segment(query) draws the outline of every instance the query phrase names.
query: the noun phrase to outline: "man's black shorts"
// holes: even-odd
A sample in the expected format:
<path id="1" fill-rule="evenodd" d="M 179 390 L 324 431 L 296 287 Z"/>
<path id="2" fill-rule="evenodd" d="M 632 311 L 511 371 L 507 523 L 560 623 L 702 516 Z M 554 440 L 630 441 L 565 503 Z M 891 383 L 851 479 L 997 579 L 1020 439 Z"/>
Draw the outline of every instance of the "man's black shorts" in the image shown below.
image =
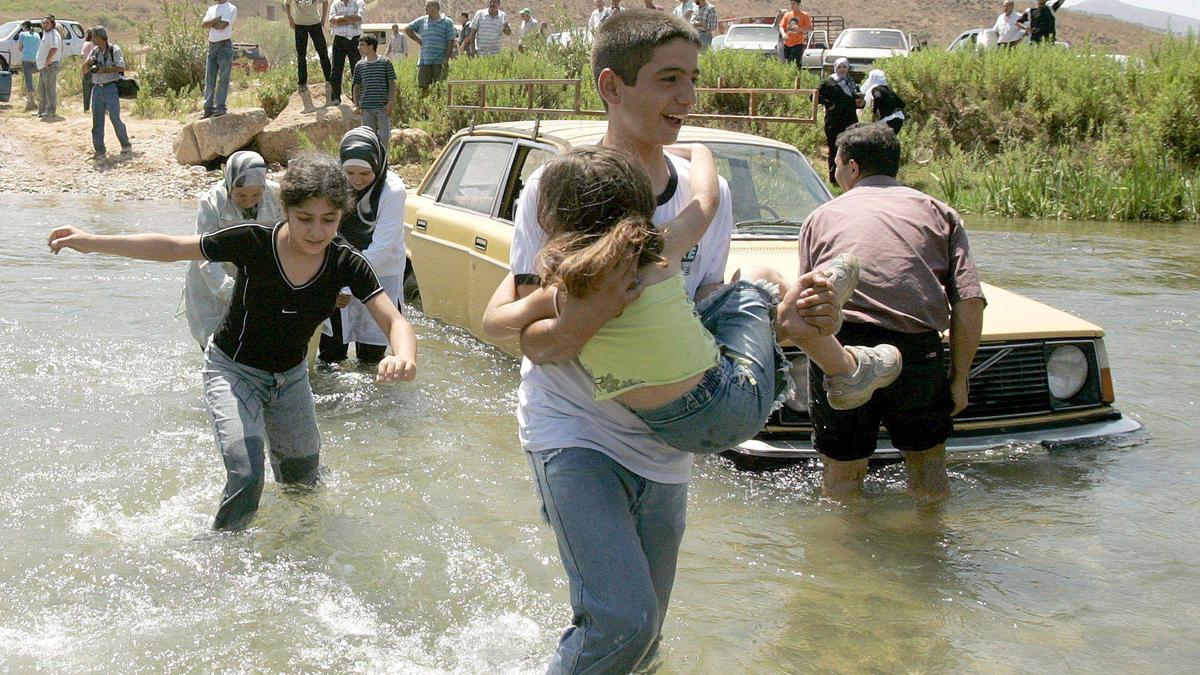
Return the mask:
<path id="1" fill-rule="evenodd" d="M 418 86 L 424 88 L 431 86 L 432 84 L 445 78 L 448 66 L 444 64 L 430 64 L 418 66 Z"/>
<path id="2" fill-rule="evenodd" d="M 951 433 L 953 426 L 950 414 L 953 408 L 947 372 L 942 360 L 942 342 L 937 332 L 914 334 L 901 333 L 865 324 L 846 322 L 837 336 L 843 344 L 872 346 L 887 343 L 896 346 L 902 354 L 903 368 L 900 377 L 886 388 L 876 391 L 870 401 L 856 409 L 841 411 L 830 409 L 822 383 L 824 374 L 815 363 L 810 363 L 810 413 L 814 427 L 814 446 L 821 454 L 836 460 L 849 461 L 867 458 L 875 451 L 881 423 L 889 432 L 893 446 L 900 451 L 922 451 L 944 443 Z"/>
<path id="3" fill-rule="evenodd" d="M 794 46 L 784 46 L 784 57 L 786 62 L 794 63 L 797 67 L 801 67 L 802 58 L 807 44 L 802 43 Z"/>

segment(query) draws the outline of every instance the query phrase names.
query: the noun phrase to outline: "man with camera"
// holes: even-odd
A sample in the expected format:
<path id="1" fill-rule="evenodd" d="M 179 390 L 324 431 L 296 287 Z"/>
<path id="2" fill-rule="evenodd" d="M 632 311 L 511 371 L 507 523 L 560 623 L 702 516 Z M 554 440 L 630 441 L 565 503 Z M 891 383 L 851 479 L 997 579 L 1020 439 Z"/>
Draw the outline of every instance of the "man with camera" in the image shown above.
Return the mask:
<path id="1" fill-rule="evenodd" d="M 108 115 L 121 146 L 121 155 L 128 155 L 132 150 L 125 125 L 120 118 L 120 102 L 117 83 L 121 78 L 127 65 L 119 45 L 109 42 L 106 27 L 96 25 L 92 30 L 92 40 L 96 47 L 91 53 L 85 63 L 92 76 L 92 98 L 91 102 L 92 124 L 92 137 L 95 159 L 102 159 L 106 153 L 104 141 L 104 117 Z"/>

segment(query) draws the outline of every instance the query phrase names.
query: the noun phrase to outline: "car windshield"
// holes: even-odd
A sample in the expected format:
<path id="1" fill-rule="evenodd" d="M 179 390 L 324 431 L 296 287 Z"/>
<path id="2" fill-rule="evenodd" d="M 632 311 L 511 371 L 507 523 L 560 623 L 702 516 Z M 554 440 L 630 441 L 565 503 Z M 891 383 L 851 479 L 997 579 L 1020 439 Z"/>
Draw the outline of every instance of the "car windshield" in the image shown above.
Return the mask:
<path id="1" fill-rule="evenodd" d="M 811 211 L 831 198 L 822 181 L 798 152 L 794 150 L 735 142 L 705 142 L 715 156 L 719 174 L 728 181 L 733 197 L 732 203 L 735 231 L 741 236 L 777 236 L 794 238 L 798 235 L 801 224 Z"/>
<path id="2" fill-rule="evenodd" d="M 772 42 L 776 41 L 778 34 L 775 28 L 771 26 L 735 26 L 729 30 L 725 42 L 727 45 L 739 42 Z"/>
<path id="3" fill-rule="evenodd" d="M 864 48 L 887 49 L 901 49 L 905 48 L 903 35 L 900 31 L 886 30 L 875 30 L 852 29 L 841 32 L 833 48 Z"/>

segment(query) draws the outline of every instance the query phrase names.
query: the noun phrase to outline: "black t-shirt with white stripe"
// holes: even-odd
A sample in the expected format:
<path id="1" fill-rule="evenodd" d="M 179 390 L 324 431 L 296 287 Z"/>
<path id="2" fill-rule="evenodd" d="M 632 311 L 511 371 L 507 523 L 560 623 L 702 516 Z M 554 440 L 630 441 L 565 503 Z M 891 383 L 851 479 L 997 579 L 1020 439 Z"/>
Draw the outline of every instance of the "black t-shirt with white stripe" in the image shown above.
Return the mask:
<path id="1" fill-rule="evenodd" d="M 361 86 L 359 108 L 372 110 L 387 107 L 389 82 L 397 79 L 390 59 L 378 58 L 373 61 L 362 59 L 353 68 L 353 84 Z"/>
<path id="2" fill-rule="evenodd" d="M 235 361 L 244 365 L 272 372 L 285 372 L 305 360 L 309 340 L 319 325 L 332 314 L 339 289 L 349 287 L 356 298 L 364 303 L 383 290 L 370 264 L 362 254 L 338 236 L 327 248 L 323 264 L 313 278 L 298 286 L 292 284 L 284 274 L 277 250 L 277 236 L 280 225 L 247 224 L 235 226 L 203 235 L 200 240 L 201 252 L 209 261 L 234 263 L 238 270 L 232 301 L 221 326 L 213 336 L 213 343 Z"/>

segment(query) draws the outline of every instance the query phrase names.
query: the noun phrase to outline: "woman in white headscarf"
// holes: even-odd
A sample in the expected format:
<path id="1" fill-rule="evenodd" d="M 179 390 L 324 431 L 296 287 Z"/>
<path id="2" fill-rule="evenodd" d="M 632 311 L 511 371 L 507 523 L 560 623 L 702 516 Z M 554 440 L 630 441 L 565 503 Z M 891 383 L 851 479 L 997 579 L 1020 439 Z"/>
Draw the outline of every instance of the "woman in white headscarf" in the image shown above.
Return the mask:
<path id="1" fill-rule="evenodd" d="M 818 102 L 825 106 L 824 125 L 829 153 L 828 162 L 830 183 L 836 186 L 835 171 L 836 141 L 838 135 L 857 122 L 857 109 L 863 108 L 863 98 L 850 74 L 849 63 L 846 58 L 840 58 L 835 62 L 833 74 L 821 84 L 818 90 Z"/>
<path id="2" fill-rule="evenodd" d="M 886 124 L 898 135 L 903 125 L 905 117 L 903 100 L 891 89 L 882 70 L 875 69 L 870 71 L 862 89 L 866 107 L 872 112 L 875 120 Z"/>
<path id="3" fill-rule="evenodd" d="M 386 293 L 400 303 L 406 263 L 404 232 L 405 183 L 387 167 L 387 147 L 370 127 L 360 126 L 347 132 L 342 138 L 339 151 L 341 166 L 354 193 L 356 207 L 345 212 L 338 233 L 366 257 Z M 364 305 L 346 293 L 339 298 L 338 307 L 331 318 L 332 335 L 322 335 L 318 357 L 324 363 L 339 362 L 347 358 L 349 343 L 355 343 L 356 357 L 361 364 L 373 364 L 383 359 L 389 341 Z"/>
<path id="4" fill-rule="evenodd" d="M 200 200 L 197 222 L 197 234 L 201 235 L 242 223 L 259 223 L 274 224 L 284 219 L 278 184 L 267 179 L 267 164 L 257 152 L 239 151 L 230 156 L 225 166 L 223 181 L 212 187 Z M 224 318 L 234 287 L 236 270 L 230 264 L 192 261 L 186 273 L 183 301 L 191 333 L 203 350 Z"/>

